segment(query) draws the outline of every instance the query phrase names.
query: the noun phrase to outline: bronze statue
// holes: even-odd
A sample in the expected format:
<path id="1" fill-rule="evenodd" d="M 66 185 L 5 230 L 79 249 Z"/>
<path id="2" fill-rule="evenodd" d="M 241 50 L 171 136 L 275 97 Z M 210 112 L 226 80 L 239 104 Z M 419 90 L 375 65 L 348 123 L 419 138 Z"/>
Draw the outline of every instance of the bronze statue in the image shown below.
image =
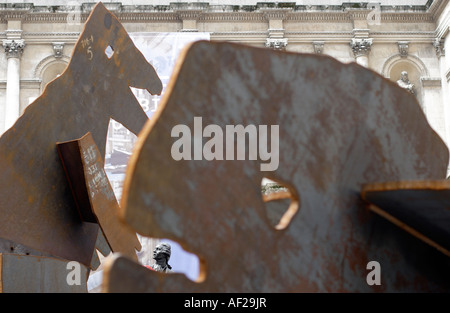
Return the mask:
<path id="1" fill-rule="evenodd" d="M 162 242 L 156 246 L 153 252 L 153 259 L 157 262 L 149 267 L 152 267 L 150 268 L 158 272 L 169 273 L 173 272 L 171 267 L 168 263 L 169 260 L 171 255 L 171 245 L 165 242 Z"/>

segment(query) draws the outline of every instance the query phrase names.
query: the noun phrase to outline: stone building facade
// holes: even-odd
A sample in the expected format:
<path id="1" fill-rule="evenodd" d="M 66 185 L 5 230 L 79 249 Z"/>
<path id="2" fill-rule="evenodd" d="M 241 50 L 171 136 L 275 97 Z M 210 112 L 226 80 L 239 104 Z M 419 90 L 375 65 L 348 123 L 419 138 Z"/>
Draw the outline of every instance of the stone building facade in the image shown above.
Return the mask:
<path id="1" fill-rule="evenodd" d="M 432 126 L 447 143 L 450 138 L 450 114 L 448 104 L 449 99 L 450 57 L 445 51 L 450 41 L 446 39 L 450 23 L 450 5 L 448 0 L 406 1 L 407 5 L 390 5 L 397 1 L 365 2 L 315 1 L 331 4 L 310 5 L 311 1 L 279 2 L 234 1 L 186 2 L 124 0 L 120 2 L 103 2 L 114 13 L 124 25 L 128 32 L 208 32 L 212 41 L 224 40 L 255 46 L 294 52 L 327 54 L 343 62 L 356 62 L 373 70 L 394 81 L 399 80 L 401 71 L 407 71 L 409 80 L 414 84 L 417 98 Z M 63 71 L 70 58 L 71 52 L 82 29 L 83 24 L 95 2 L 68 1 L 63 5 L 58 1 L 35 1 L 0 2 L 0 36 L 5 52 L 0 54 L 0 133 L 9 128 L 23 111 L 42 91 L 45 85 Z"/>
<path id="2" fill-rule="evenodd" d="M 444 0 L 342 1 L 336 0 L 279 2 L 248 0 L 221 0 L 181 2 L 161 0 L 119 0 L 117 1 L 103 1 L 106 7 L 117 16 L 129 33 L 170 33 L 191 32 L 208 33 L 210 41 L 228 41 L 257 47 L 303 53 L 314 53 L 328 55 L 344 63 L 356 62 L 395 82 L 400 79 L 402 72 L 406 71 L 410 82 L 414 85 L 414 92 L 430 124 L 446 143 L 450 145 L 450 51 L 450 34 L 450 0 Z M 92 1 L 17 0 L 0 2 L 0 39 L 4 48 L 0 55 L 0 134 L 9 128 L 32 101 L 41 94 L 46 84 L 62 73 L 69 61 L 74 46 L 82 30 L 83 24 L 96 2 Z"/>

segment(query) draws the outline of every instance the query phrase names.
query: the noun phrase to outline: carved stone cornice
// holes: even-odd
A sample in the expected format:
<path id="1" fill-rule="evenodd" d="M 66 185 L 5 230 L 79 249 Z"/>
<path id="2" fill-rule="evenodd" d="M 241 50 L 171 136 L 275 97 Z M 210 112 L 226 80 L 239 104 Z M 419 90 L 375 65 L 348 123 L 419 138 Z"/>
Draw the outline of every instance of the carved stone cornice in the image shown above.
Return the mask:
<path id="1" fill-rule="evenodd" d="M 358 38 L 368 38 L 368 37 L 370 33 L 370 29 L 366 28 L 354 28 L 352 31 L 353 37 Z"/>
<path id="2" fill-rule="evenodd" d="M 221 32 L 211 32 L 211 35 L 215 35 L 224 36 L 222 35 L 229 36 L 267 36 L 269 33 L 266 31 L 225 31 Z"/>
<path id="3" fill-rule="evenodd" d="M 28 32 L 24 31 L 20 39 L 24 39 L 27 45 L 34 45 L 39 44 L 48 45 L 56 42 L 64 42 L 66 46 L 75 44 L 80 36 L 80 32 Z M 4 38 L 0 31 L 0 38 Z M 6 38 L 9 39 L 15 39 L 13 38 Z"/>
<path id="4" fill-rule="evenodd" d="M 123 13 L 117 14 L 118 19 L 122 22 L 156 22 L 160 23 L 169 22 L 180 22 L 180 16 L 175 12 L 162 12 L 140 13 L 130 13 L 126 12 L 128 13 Z"/>
<path id="5" fill-rule="evenodd" d="M 161 22 L 178 20 L 184 18 L 218 21 L 241 20 L 276 20 L 299 21 L 330 22 L 348 22 L 352 20 L 365 20 L 372 10 L 362 8 L 358 9 L 348 8 L 341 6 L 331 6 L 327 10 L 322 10 L 315 7 L 300 6 L 286 7 L 264 7 L 258 8 L 258 5 L 251 9 L 244 5 L 204 5 L 181 4 L 161 5 L 123 5 L 119 2 L 113 3 L 104 3 L 120 20 L 143 22 Z M 0 21 L 4 22 L 9 19 L 20 19 L 25 22 L 40 23 L 57 23 L 66 22 L 68 14 L 74 14 L 74 8 L 68 5 L 42 6 L 26 5 L 13 7 L 10 5 L 2 7 L 0 3 Z M 429 11 L 426 7 L 413 9 L 385 6 L 381 6 L 381 21 L 399 23 L 430 22 L 435 22 L 439 16 L 436 12 L 437 5 L 433 4 Z M 76 13 L 80 14 L 81 24 L 85 21 L 95 3 L 84 3 L 76 8 Z"/>
<path id="6" fill-rule="evenodd" d="M 203 10 L 191 10 L 187 9 L 189 10 L 176 10 L 175 13 L 176 13 L 178 18 L 182 20 L 198 20 L 201 16 L 203 14 Z"/>
<path id="7" fill-rule="evenodd" d="M 263 13 L 264 17 L 268 20 L 284 20 L 287 18 L 287 14 L 291 12 L 292 10 L 291 8 L 285 9 L 273 8 L 275 9 L 268 8 L 264 8 L 266 9 L 260 9 L 259 11 Z"/>
<path id="8" fill-rule="evenodd" d="M 367 20 L 369 13 L 373 10 L 367 9 L 355 9 L 347 8 L 346 11 L 347 16 L 348 14 L 349 19 L 354 20 Z"/>
<path id="9" fill-rule="evenodd" d="M 206 22 L 224 22 L 237 21 L 260 22 L 265 22 L 266 18 L 263 13 L 259 12 L 210 12 L 206 12 L 201 16 L 200 20 Z"/>
<path id="10" fill-rule="evenodd" d="M 77 39 L 81 33 L 79 32 L 24 32 L 22 33 L 24 37 L 59 37 L 57 36 L 66 37 L 74 37 Z"/>
<path id="11" fill-rule="evenodd" d="M 412 31 L 405 30 L 401 31 L 370 31 L 370 35 L 385 36 L 430 36 L 435 35 L 435 31 Z"/>
<path id="12" fill-rule="evenodd" d="M 307 12 L 309 11 L 302 12 L 298 12 L 294 11 L 287 14 L 286 20 L 291 21 L 302 21 L 325 22 L 350 22 L 349 15 L 342 12 Z"/>
<path id="13" fill-rule="evenodd" d="M 32 13 L 34 14 L 29 14 L 24 17 L 24 22 L 27 23 L 67 23 L 71 21 L 75 16 L 78 20 L 77 23 L 83 24 L 87 19 L 89 14 L 85 13 Z"/>
<path id="14" fill-rule="evenodd" d="M 372 42 L 372 38 L 352 38 L 350 45 L 355 56 L 356 57 L 363 56 L 367 56 L 369 53 L 371 49 Z"/>
<path id="15" fill-rule="evenodd" d="M 285 31 L 286 36 L 287 35 L 299 35 L 303 37 L 317 37 L 321 36 L 334 37 L 352 37 L 354 32 L 350 31 Z"/>
<path id="16" fill-rule="evenodd" d="M 7 40 L 3 40 L 3 45 L 7 58 L 20 58 L 23 52 L 25 45 L 24 40 L 18 39 L 20 40 L 11 40 L 5 39 Z"/>
<path id="17" fill-rule="evenodd" d="M 269 28 L 268 30 L 269 38 L 284 38 L 284 34 L 285 32 L 283 28 Z"/>
<path id="18" fill-rule="evenodd" d="M 20 29 L 8 29 L 4 31 L 6 32 L 5 33 L 6 39 L 13 40 L 18 40 L 22 39 L 22 37 L 23 31 Z"/>
<path id="19" fill-rule="evenodd" d="M 26 18 L 27 14 L 31 11 L 28 9 L 11 9 L 7 11 L 0 11 L 0 17 L 3 23 L 9 20 L 19 20 L 23 21 Z"/>
<path id="20" fill-rule="evenodd" d="M 439 1 L 433 1 L 431 4 L 431 5 L 428 10 L 429 14 L 432 15 L 433 19 L 436 20 L 437 20 L 444 10 L 449 1 L 450 0 L 441 0 Z"/>
<path id="21" fill-rule="evenodd" d="M 429 22 L 434 22 L 433 16 L 430 14 L 426 12 L 404 12 L 400 13 L 388 12 L 382 11 L 381 17 L 381 21 L 384 22 L 406 23 Z"/>

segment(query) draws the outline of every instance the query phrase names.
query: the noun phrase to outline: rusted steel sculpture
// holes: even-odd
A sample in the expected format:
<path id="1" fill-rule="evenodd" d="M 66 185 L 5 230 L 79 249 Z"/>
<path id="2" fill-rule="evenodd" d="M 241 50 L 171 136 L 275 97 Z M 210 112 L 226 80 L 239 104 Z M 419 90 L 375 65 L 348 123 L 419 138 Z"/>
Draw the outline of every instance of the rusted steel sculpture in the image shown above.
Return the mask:
<path id="1" fill-rule="evenodd" d="M 16 254 L 21 255 L 31 255 L 42 256 L 46 256 L 46 254 L 41 251 L 35 250 L 25 246 L 13 241 L 4 239 L 0 239 L 0 253 Z"/>
<path id="2" fill-rule="evenodd" d="M 362 189 L 362 198 L 372 205 L 368 207 L 376 213 L 413 235 L 450 257 L 450 181 L 446 180 L 439 180 L 437 181 L 407 181 L 376 183 L 364 185 Z"/>
<path id="3" fill-rule="evenodd" d="M 104 169 L 104 162 L 97 147 L 90 134 L 88 133 L 80 139 L 57 144 L 58 151 L 64 165 L 64 169 L 68 178 L 75 200 L 80 215 L 80 219 L 86 222 L 95 223 L 99 225 L 112 252 L 119 252 L 136 261 L 137 261 L 136 251 L 141 249 L 140 243 L 135 233 L 119 219 L 119 206 Z"/>
<path id="4" fill-rule="evenodd" d="M 98 224 L 83 222 L 78 215 L 75 203 L 56 148 L 56 143 L 77 139 L 90 132 L 103 160 L 104 158 L 106 138 L 110 118 L 117 120 L 137 135 L 148 118 L 130 90 L 129 86 L 146 89 L 153 94 L 161 94 L 162 84 L 154 69 L 135 46 L 118 20 L 100 3 L 93 9 L 75 46 L 69 65 L 61 75 L 47 85 L 42 95 L 26 108 L 25 112 L 10 129 L 3 134 L 0 141 L 0 237 L 63 259 L 77 261 L 87 266 L 90 264 L 98 231 Z"/>
<path id="5" fill-rule="evenodd" d="M 449 157 L 447 147 L 429 125 L 415 98 L 396 85 L 372 71 L 355 64 L 343 64 L 327 56 L 294 54 L 227 43 L 198 42 L 189 47 L 182 55 L 156 115 L 144 127 L 128 166 L 121 205 L 122 215 L 126 222 L 142 235 L 174 240 L 199 257 L 202 265 L 199 282 L 190 281 L 182 275 L 154 273 L 123 257 L 115 256 L 104 271 L 104 291 L 176 292 L 280 292 L 325 291 L 339 292 L 450 291 L 450 258 L 367 209 L 360 195 L 362 185 L 370 182 L 404 180 L 444 180 Z M 275 228 L 266 215 L 266 204 L 261 195 L 261 181 L 265 177 L 288 187 L 292 200 Z M 272 158 L 279 158 L 279 165 L 273 171 L 261 171 L 261 165 L 268 164 L 269 147 L 263 146 L 269 135 L 262 126 L 279 125 L 279 154 L 272 148 Z M 241 140 L 228 145 L 226 126 L 255 126 L 246 129 L 247 134 L 243 147 Z M 381 266 L 381 285 L 368 284 L 368 263 L 376 260 Z M 228 150 L 236 152 L 245 146 L 245 157 L 238 161 Z M 262 138 L 258 146 L 258 158 L 254 160 L 256 142 Z"/>
<path id="6" fill-rule="evenodd" d="M 32 255 L 4 254 L 0 254 L 0 292 L 5 293 L 86 293 L 87 291 L 88 268 L 80 263 L 70 263 L 70 261 L 55 258 Z"/>

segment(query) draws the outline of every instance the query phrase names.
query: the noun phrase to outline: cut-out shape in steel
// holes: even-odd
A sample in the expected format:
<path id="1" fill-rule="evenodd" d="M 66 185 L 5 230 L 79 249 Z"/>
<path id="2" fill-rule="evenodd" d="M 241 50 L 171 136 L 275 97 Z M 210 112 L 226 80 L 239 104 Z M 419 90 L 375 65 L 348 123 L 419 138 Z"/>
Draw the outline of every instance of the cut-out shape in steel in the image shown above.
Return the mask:
<path id="1" fill-rule="evenodd" d="M 104 159 L 106 139 L 110 117 L 122 124 L 137 135 L 148 118 L 129 88 L 130 86 L 147 90 L 152 94 L 161 94 L 162 84 L 154 69 L 135 46 L 124 28 L 113 14 L 100 3 L 94 7 L 74 48 L 69 65 L 61 75 L 46 86 L 43 94 L 27 107 L 23 114 L 12 127 L 0 137 L 0 237 L 4 238 L 63 259 L 73 260 L 89 266 L 98 232 L 98 224 L 82 222 L 78 214 L 56 147 L 56 143 L 77 139 L 90 132 L 102 158 Z M 105 53 L 107 46 L 114 47 L 115 52 L 109 60 Z"/>
<path id="2" fill-rule="evenodd" d="M 371 291 L 450 291 L 450 258 L 365 208 L 360 192 L 362 185 L 369 182 L 401 180 L 444 180 L 449 156 L 446 145 L 432 129 L 414 96 L 378 74 L 356 64 L 343 64 L 328 56 L 281 52 L 229 43 L 196 42 L 183 52 L 156 116 L 145 124 L 128 165 L 121 202 L 122 216 L 129 225 L 144 236 L 176 240 L 185 250 L 195 252 L 207 265 L 202 268 L 203 282 L 196 283 L 178 275 L 167 275 L 158 279 L 150 270 L 140 276 L 139 284 L 127 285 L 119 278 L 131 275 L 125 270 L 133 267 L 121 258 L 115 259 L 121 267 L 113 265 L 105 273 L 105 291 L 177 291 L 208 292 Z M 196 158 L 175 160 L 170 153 L 176 139 L 171 132 L 178 124 L 193 129 L 197 117 L 202 117 L 203 129 L 210 125 L 224 130 L 227 125 L 279 125 L 279 166 L 273 171 L 261 171 L 262 159 L 227 160 L 205 159 L 199 150 Z M 284 229 L 276 230 L 266 217 L 261 191 L 262 177 L 285 183 L 300 195 L 298 210 Z M 382 285 L 368 285 L 366 277 L 369 273 L 367 266 L 373 260 L 381 265 Z M 194 150 L 213 138 L 200 139 L 201 135 L 194 137 Z"/>
<path id="3" fill-rule="evenodd" d="M 111 58 L 114 53 L 114 51 L 112 47 L 108 45 L 106 49 L 105 50 L 105 54 L 107 55 L 108 59 L 112 59 Z"/>
<path id="4" fill-rule="evenodd" d="M 293 190 L 287 186 L 285 186 L 282 184 L 274 184 L 279 188 L 275 189 L 271 189 L 268 185 L 262 195 L 263 200 L 265 203 L 265 207 L 267 215 L 272 224 L 277 230 L 281 230 L 287 227 L 292 219 L 298 211 L 300 202 L 299 198 L 298 193 Z"/>

